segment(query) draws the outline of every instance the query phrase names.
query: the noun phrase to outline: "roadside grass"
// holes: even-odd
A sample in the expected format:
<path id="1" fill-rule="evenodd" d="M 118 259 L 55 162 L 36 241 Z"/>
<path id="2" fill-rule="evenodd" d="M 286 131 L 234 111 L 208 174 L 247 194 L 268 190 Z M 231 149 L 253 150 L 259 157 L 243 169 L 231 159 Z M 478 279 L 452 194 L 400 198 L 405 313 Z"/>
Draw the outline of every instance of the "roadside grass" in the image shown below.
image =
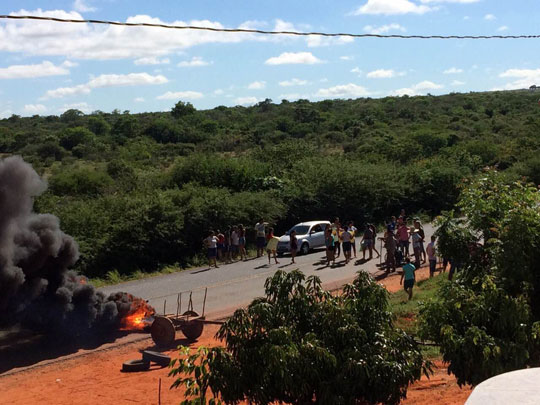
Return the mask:
<path id="1" fill-rule="evenodd" d="M 202 254 L 201 254 L 192 258 L 189 263 L 182 265 L 176 263 L 151 272 L 138 270 L 128 274 L 122 274 L 116 269 L 107 272 L 104 277 L 88 278 L 89 282 L 97 288 L 132 281 L 150 278 L 167 274 L 169 274 L 206 266 L 207 264 L 207 258 Z M 252 247 L 246 251 L 248 258 L 254 258 L 256 255 L 256 247 Z M 218 265 L 223 265 L 223 262 L 218 261 Z"/>
<path id="2" fill-rule="evenodd" d="M 447 274 L 443 273 L 430 279 L 422 280 L 415 284 L 413 292 L 413 297 L 409 302 L 408 295 L 403 289 L 397 292 L 390 294 L 390 309 L 393 314 L 394 320 L 394 325 L 398 327 L 413 336 L 418 336 L 418 330 L 417 319 L 419 311 L 419 304 L 436 298 L 436 293 L 447 278 Z M 422 346 L 422 351 L 425 357 L 431 359 L 440 358 L 439 348 L 435 346 Z"/>

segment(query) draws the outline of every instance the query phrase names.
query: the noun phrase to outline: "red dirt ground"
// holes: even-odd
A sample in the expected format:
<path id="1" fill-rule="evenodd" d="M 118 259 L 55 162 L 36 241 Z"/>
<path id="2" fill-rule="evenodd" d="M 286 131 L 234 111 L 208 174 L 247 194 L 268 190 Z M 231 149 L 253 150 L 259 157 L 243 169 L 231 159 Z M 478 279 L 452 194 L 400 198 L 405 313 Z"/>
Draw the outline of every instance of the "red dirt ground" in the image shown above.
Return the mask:
<path id="1" fill-rule="evenodd" d="M 92 405 L 100 403 L 115 404 L 158 404 L 158 385 L 161 378 L 161 405 L 178 404 L 182 399 L 182 390 L 168 390 L 173 379 L 167 376 L 168 368 L 153 368 L 146 372 L 132 373 L 124 373 L 120 372 L 122 362 L 132 359 L 140 358 L 139 350 L 154 346 L 150 338 L 141 341 L 92 352 L 50 364 L 32 368 L 16 373 L 0 377 L 0 403 L 7 405 L 45 404 L 64 405 Z M 429 380 L 424 377 L 410 387 L 407 398 L 402 404 L 425 405 L 439 403 L 448 405 L 464 403 L 471 392 L 470 388 L 459 388 L 454 377 L 447 374 L 443 363 L 436 362 L 433 376 Z M 203 335 L 193 346 L 219 344 L 213 337 L 219 326 L 215 325 L 206 325 Z M 399 284 L 399 276 L 390 276 L 381 283 L 390 291 L 396 291 L 401 288 Z M 418 279 L 427 278 L 428 274 L 427 269 L 421 269 L 417 274 Z M 174 356 L 177 351 L 171 351 L 166 353 Z"/>

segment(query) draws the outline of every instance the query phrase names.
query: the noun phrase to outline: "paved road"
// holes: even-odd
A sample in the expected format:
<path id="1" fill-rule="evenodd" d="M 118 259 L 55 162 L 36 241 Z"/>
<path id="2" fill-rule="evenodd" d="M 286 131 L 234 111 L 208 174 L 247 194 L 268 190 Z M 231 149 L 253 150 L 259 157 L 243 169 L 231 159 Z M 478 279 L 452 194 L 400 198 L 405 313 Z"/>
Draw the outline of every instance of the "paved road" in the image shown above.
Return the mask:
<path id="1" fill-rule="evenodd" d="M 225 265 L 221 265 L 218 269 L 198 268 L 161 276 L 109 286 L 99 289 L 107 294 L 118 291 L 124 291 L 148 300 L 156 309 L 158 313 L 163 313 L 166 301 L 166 313 L 176 313 L 178 293 L 182 293 L 181 301 L 182 305 L 181 313 L 186 310 L 190 291 L 193 291 L 193 302 L 195 311 L 201 313 L 205 287 L 208 288 L 206 307 L 206 314 L 212 314 L 225 313 L 249 303 L 253 298 L 263 295 L 265 279 L 279 269 L 289 271 L 297 268 L 307 275 L 317 275 L 326 286 L 336 287 L 353 279 L 356 273 L 361 270 L 375 275 L 384 273 L 377 267 L 379 259 L 373 259 L 365 263 L 359 263 L 353 259 L 346 267 L 342 261 L 343 255 L 338 259 L 336 267 L 325 267 L 325 255 L 324 250 L 318 250 L 305 256 L 296 256 L 296 265 L 290 265 L 290 256 L 278 258 L 280 264 L 268 265 L 267 257 L 261 258 Z M 433 231 L 432 227 L 428 224 L 424 226 L 427 242 Z M 376 249 L 380 250 L 381 245 L 378 240 Z M 362 253 L 357 253 L 358 260 L 362 257 Z"/>

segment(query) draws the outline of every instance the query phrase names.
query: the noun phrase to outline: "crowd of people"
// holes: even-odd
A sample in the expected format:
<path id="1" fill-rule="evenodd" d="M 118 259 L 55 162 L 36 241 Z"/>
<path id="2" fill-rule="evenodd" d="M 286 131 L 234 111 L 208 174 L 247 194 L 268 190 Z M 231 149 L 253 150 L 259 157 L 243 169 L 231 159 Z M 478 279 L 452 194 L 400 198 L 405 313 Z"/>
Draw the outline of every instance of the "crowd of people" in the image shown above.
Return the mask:
<path id="1" fill-rule="evenodd" d="M 347 221 L 343 225 L 337 217 L 324 229 L 327 266 L 334 266 L 337 260 L 343 252 L 345 266 L 353 259 L 357 259 L 357 251 L 356 240 L 360 239 L 358 252 L 362 254 L 362 262 L 372 260 L 374 252 L 378 259 L 381 255 L 376 245 L 379 240 L 387 253 L 382 264 L 387 273 L 395 272 L 397 267 L 403 267 L 402 283 L 405 279 L 404 287 L 411 299 L 414 282 L 414 272 L 423 264 L 429 261 L 430 277 L 435 275 L 437 260 L 436 238 L 432 235 L 429 243 L 425 245 L 425 233 L 419 218 L 414 218 L 411 227 L 403 209 L 398 217 L 392 216 L 385 226 L 385 231 L 383 237 L 377 237 L 377 230 L 374 224 L 367 223 L 362 233 L 355 226 L 353 221 Z M 209 266 L 218 268 L 218 260 L 226 264 L 239 260 L 247 260 L 246 241 L 246 229 L 242 224 L 230 227 L 223 232 L 219 230 L 209 232 L 209 236 L 203 240 L 206 247 Z M 279 265 L 277 250 L 279 238 L 274 235 L 274 230 L 262 218 L 254 225 L 257 258 L 262 257 L 266 251 L 269 265 L 273 259 Z M 289 251 L 291 255 L 291 264 L 295 263 L 295 259 L 298 248 L 298 242 L 294 229 L 289 235 Z M 448 260 L 443 260 L 443 268 L 445 271 Z"/>

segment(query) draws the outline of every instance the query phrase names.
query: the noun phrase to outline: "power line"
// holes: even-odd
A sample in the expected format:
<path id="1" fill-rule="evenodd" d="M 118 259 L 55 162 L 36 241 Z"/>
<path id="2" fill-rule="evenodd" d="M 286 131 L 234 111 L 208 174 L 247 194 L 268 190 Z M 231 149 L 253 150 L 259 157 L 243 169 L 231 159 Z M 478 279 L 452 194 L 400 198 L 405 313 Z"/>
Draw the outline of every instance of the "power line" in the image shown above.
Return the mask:
<path id="1" fill-rule="evenodd" d="M 83 23 L 135 27 L 146 27 L 185 30 L 194 30 L 218 32 L 231 33 L 250 33 L 268 35 L 320 36 L 329 37 L 373 38 L 382 38 L 386 39 L 390 38 L 405 39 L 510 39 L 539 39 L 540 35 L 413 35 L 391 34 L 371 34 L 337 33 L 315 32 L 281 31 L 272 31 L 253 29 L 231 28 L 219 28 L 185 25 L 174 25 L 147 23 L 134 23 L 111 21 L 87 19 L 65 19 L 61 18 L 26 15 L 17 16 L 13 15 L 0 15 L 0 19 L 21 20 L 31 20 L 48 21 L 62 23 Z"/>

